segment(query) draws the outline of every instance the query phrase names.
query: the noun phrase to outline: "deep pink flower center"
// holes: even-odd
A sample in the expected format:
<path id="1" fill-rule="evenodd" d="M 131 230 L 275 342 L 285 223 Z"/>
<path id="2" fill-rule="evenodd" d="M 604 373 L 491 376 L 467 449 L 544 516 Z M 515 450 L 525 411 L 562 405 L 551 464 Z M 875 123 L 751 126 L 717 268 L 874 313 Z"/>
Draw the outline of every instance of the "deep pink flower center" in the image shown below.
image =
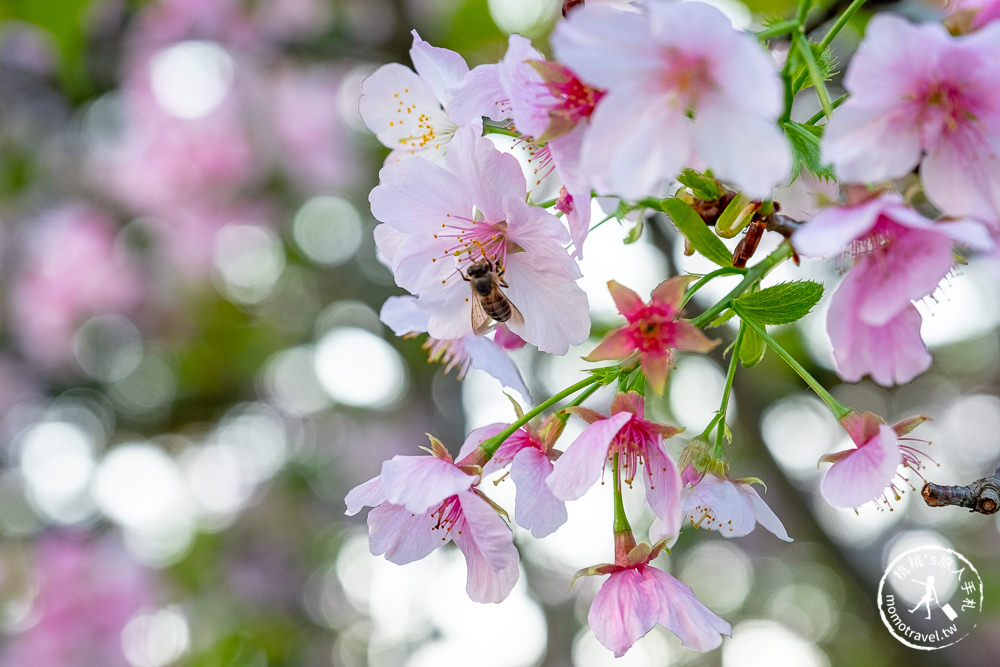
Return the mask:
<path id="1" fill-rule="evenodd" d="M 565 80 L 548 82 L 549 92 L 558 100 L 550 112 L 557 112 L 575 122 L 579 121 L 590 116 L 600 99 L 604 96 L 605 92 L 591 87 L 585 84 L 573 74 L 567 71 L 568 76 Z"/>
<path id="2" fill-rule="evenodd" d="M 445 499 L 432 515 L 437 517 L 437 521 L 431 530 L 443 530 L 442 541 L 447 540 L 450 531 L 460 523 L 464 517 L 461 508 L 457 495 Z"/>
<path id="3" fill-rule="evenodd" d="M 704 56 L 686 53 L 672 47 L 663 51 L 663 60 L 665 65 L 662 71 L 661 80 L 663 91 L 672 96 L 676 105 L 686 111 L 694 110 L 704 95 L 717 87 L 712 72 L 711 64 Z"/>
<path id="4" fill-rule="evenodd" d="M 625 331 L 631 344 L 642 354 L 648 353 L 663 352 L 674 346 L 675 334 L 676 327 L 675 322 L 677 311 L 669 305 L 654 302 L 643 306 L 627 317 L 628 321 Z"/>
<path id="5" fill-rule="evenodd" d="M 482 260 L 489 260 L 498 271 L 505 266 L 508 252 L 507 221 L 492 222 L 477 219 L 478 216 L 468 217 L 450 214 L 446 214 L 448 222 L 442 224 L 438 232 L 433 234 L 434 239 L 450 239 L 454 242 L 447 247 L 437 256 L 430 260 L 434 262 L 453 256 L 458 262 L 457 272 L 452 276 L 457 279 L 470 264 Z"/>
<path id="6" fill-rule="evenodd" d="M 975 118 L 970 112 L 968 103 L 962 90 L 952 81 L 931 83 L 919 98 L 924 106 L 925 114 L 929 115 L 931 120 L 944 125 L 949 132 L 955 132 L 962 125 Z"/>
<path id="7" fill-rule="evenodd" d="M 646 458 L 647 448 L 652 446 L 656 441 L 658 434 L 649 428 L 650 423 L 638 417 L 633 417 L 622 428 L 612 440 L 609 447 L 608 456 L 612 461 L 616 453 L 619 457 L 619 467 L 622 480 L 630 486 Z"/>

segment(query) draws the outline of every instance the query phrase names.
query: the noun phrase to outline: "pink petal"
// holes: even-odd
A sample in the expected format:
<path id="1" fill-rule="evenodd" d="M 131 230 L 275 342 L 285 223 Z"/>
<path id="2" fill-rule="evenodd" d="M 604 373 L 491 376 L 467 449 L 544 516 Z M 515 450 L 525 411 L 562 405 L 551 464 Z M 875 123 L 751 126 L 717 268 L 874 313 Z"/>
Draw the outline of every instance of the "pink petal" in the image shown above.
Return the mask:
<path id="1" fill-rule="evenodd" d="M 574 257 L 581 260 L 583 244 L 588 234 L 591 220 L 591 189 L 582 171 L 580 160 L 583 140 L 586 130 L 586 123 L 580 123 L 569 133 L 551 140 L 548 144 L 553 163 L 557 172 L 573 201 L 573 208 L 567 216 L 567 221 L 574 248 Z"/>
<path id="2" fill-rule="evenodd" d="M 404 336 L 409 334 L 426 332 L 428 318 L 419 308 L 416 297 L 410 296 L 392 296 L 387 299 L 380 310 L 380 320 L 390 328 L 398 336 Z"/>
<path id="3" fill-rule="evenodd" d="M 432 46 L 427 42 L 420 38 L 416 30 L 412 30 L 413 42 L 410 51 L 410 55 L 416 71 L 425 82 L 430 86 L 441 105 L 447 107 L 451 97 L 449 90 L 459 84 L 470 70 L 462 56 L 451 50 Z"/>
<path id="4" fill-rule="evenodd" d="M 495 121 L 502 121 L 510 118 L 510 108 L 506 93 L 503 89 L 500 79 L 500 66 L 495 63 L 474 67 L 460 84 L 451 90 L 452 97 L 448 105 L 448 113 L 455 123 L 462 125 L 479 121 L 484 116 Z"/>
<path id="5" fill-rule="evenodd" d="M 658 592 L 637 569 L 630 568 L 611 574 L 604 583 L 595 597 L 588 614 L 588 623 L 598 641 L 618 657 L 623 656 L 635 642 L 650 631 L 656 622 L 661 602 L 656 597 Z M 652 570 L 646 566 L 641 566 L 641 570 Z"/>
<path id="6" fill-rule="evenodd" d="M 662 395 L 666 383 L 672 359 L 668 349 L 661 352 L 647 353 L 640 354 L 640 365 L 647 382 L 657 396 Z"/>
<path id="7" fill-rule="evenodd" d="M 463 339 L 466 350 L 470 356 L 470 362 L 472 367 L 483 371 L 500 382 L 505 387 L 519 393 L 524 399 L 531 400 L 531 395 L 524 381 L 516 364 L 504 350 L 493 341 L 483 336 L 467 336 Z"/>
<path id="8" fill-rule="evenodd" d="M 668 574 L 648 565 L 645 569 L 660 602 L 660 608 L 656 620 L 675 634 L 686 648 L 702 651 L 708 651 L 716 648 L 722 644 L 722 635 L 731 636 L 732 632 L 731 625 L 699 601 L 689 587 Z"/>
<path id="9" fill-rule="evenodd" d="M 391 269 L 394 257 L 407 238 L 408 235 L 387 224 L 379 224 L 374 227 L 373 234 L 376 245 L 376 258 L 384 265 Z"/>
<path id="10" fill-rule="evenodd" d="M 849 508 L 857 507 L 882 496 L 902 461 L 897 438 L 891 428 L 882 424 L 876 437 L 869 440 L 849 455 L 833 464 L 824 477 L 821 483 L 821 492 L 828 502 L 834 506 Z"/>
<path id="11" fill-rule="evenodd" d="M 479 136 L 472 127 L 464 127 L 456 131 L 446 158 L 446 162 L 450 170 L 464 181 L 472 193 L 475 206 L 484 214 L 486 221 L 499 222 L 507 219 L 507 212 L 503 204 L 504 197 L 515 197 L 523 201 L 527 192 L 526 185 L 522 170 L 513 156 L 498 151 L 490 140 Z M 468 217 L 472 209 L 454 212 Z"/>
<path id="12" fill-rule="evenodd" d="M 452 463 L 430 456 L 406 456 L 398 455 L 383 463 L 381 478 L 387 501 L 393 504 L 405 506 L 411 512 L 421 514 L 441 503 L 446 498 L 471 488 L 478 478 L 466 474 Z"/>
<path id="13" fill-rule="evenodd" d="M 868 233 L 874 226 L 887 202 L 895 201 L 895 195 L 884 195 L 855 206 L 830 206 L 823 209 L 810 221 L 795 231 L 792 237 L 792 243 L 798 253 L 808 257 L 828 257 L 843 253 L 850 243 Z"/>
<path id="14" fill-rule="evenodd" d="M 700 530 L 717 531 L 725 538 L 745 536 L 750 533 L 756 525 L 752 506 L 746 498 L 742 497 L 737 488 L 737 483 L 707 473 L 695 486 L 685 488 L 683 494 L 683 510 L 689 522 Z"/>
<path id="15" fill-rule="evenodd" d="M 688 286 L 692 282 L 697 280 L 697 276 L 692 275 L 676 276 L 662 282 L 651 291 L 651 302 L 655 302 L 669 306 L 675 311 L 679 311 L 681 302 Z"/>
<path id="16" fill-rule="evenodd" d="M 845 77 L 845 87 L 854 95 L 861 97 L 867 105 L 887 105 L 899 102 L 914 92 L 916 87 L 927 77 L 927 73 L 938 68 L 949 38 L 941 26 L 928 23 L 916 25 L 899 16 L 879 12 L 868 24 L 865 30 L 865 37 L 852 58 Z"/>
<path id="17" fill-rule="evenodd" d="M 746 194 L 754 198 L 768 198 L 773 188 L 786 179 L 792 163 L 790 146 L 774 119 L 742 111 L 734 110 L 726 97 L 719 95 L 699 105 L 694 124 L 694 142 L 698 154 L 719 178 L 736 184 Z"/>
<path id="18" fill-rule="evenodd" d="M 356 515 L 364 506 L 376 507 L 385 501 L 385 497 L 382 487 L 380 476 L 377 476 L 350 490 L 345 497 L 346 515 L 351 516 Z"/>
<path id="19" fill-rule="evenodd" d="M 414 159 L 388 165 L 379 172 L 379 185 L 372 190 L 369 197 L 373 216 L 400 231 L 410 234 L 422 234 L 432 238 L 428 230 L 438 228 L 447 221 L 447 215 L 468 215 L 475 204 L 472 192 L 462 178 L 438 165 L 419 159 Z"/>
<path id="20" fill-rule="evenodd" d="M 856 382 L 869 373 L 875 381 L 886 386 L 908 382 L 930 366 L 932 359 L 920 336 L 921 316 L 912 304 L 883 326 L 878 327 L 866 324 L 857 315 L 864 295 L 864 283 L 860 282 L 859 275 L 852 271 L 845 278 L 831 300 L 827 318 L 827 330 L 830 337 L 839 374 L 845 381 Z"/>
<path id="21" fill-rule="evenodd" d="M 539 73 L 525 61 L 532 60 L 545 60 L 544 56 L 532 46 L 529 40 L 519 35 L 513 34 L 509 37 L 508 48 L 501 65 L 500 76 L 504 89 L 509 95 L 514 123 L 520 132 L 531 137 L 540 137 L 545 131 L 549 123 L 548 109 L 544 103 L 555 101 L 545 86 Z"/>
<path id="22" fill-rule="evenodd" d="M 458 495 L 463 517 L 462 526 L 453 527 L 451 536 L 465 557 L 468 571 L 466 591 L 472 601 L 499 603 L 508 596 L 519 576 L 518 553 L 513 544 L 511 530 L 491 506 L 471 492 L 464 492 Z"/>
<path id="23" fill-rule="evenodd" d="M 678 469 L 672 459 L 667 454 L 661 438 L 657 438 L 655 444 L 646 448 L 646 473 L 644 477 L 646 485 L 646 501 L 652 511 L 662 522 L 662 530 L 667 535 L 675 535 L 679 533 L 683 517 L 681 505 L 681 495 L 682 483 Z"/>
<path id="24" fill-rule="evenodd" d="M 605 194 L 617 194 L 629 199 L 663 195 L 667 183 L 692 159 L 692 133 L 690 121 L 683 113 L 672 105 L 670 97 L 650 93 L 656 88 L 655 76 L 650 79 L 637 82 L 633 87 L 613 90 L 603 97 L 596 107 L 585 135 L 581 155 L 582 170 L 594 188 Z"/>
<path id="25" fill-rule="evenodd" d="M 951 240 L 946 236 L 930 231 L 911 230 L 897 235 L 885 253 L 862 256 L 852 271 L 857 273 L 856 280 L 865 285 L 859 306 L 858 315 L 864 323 L 874 326 L 883 326 L 909 307 L 911 300 L 918 300 L 933 292 L 954 265 Z"/>
<path id="26" fill-rule="evenodd" d="M 863 106 L 852 98 L 835 112 L 826 129 L 821 144 L 822 163 L 832 163 L 839 180 L 854 183 L 875 183 L 899 177 L 909 173 L 918 162 L 921 150 L 921 138 L 917 119 L 912 114 L 910 109 L 897 103 L 893 106 Z"/>
<path id="27" fill-rule="evenodd" d="M 634 316 L 637 311 L 644 307 L 644 303 L 637 293 L 613 280 L 607 282 L 609 292 L 613 299 L 619 312 L 627 318 Z"/>
<path id="28" fill-rule="evenodd" d="M 588 361 L 595 361 L 625 359 L 635 348 L 628 333 L 625 329 L 619 329 L 609 333 L 596 348 L 583 358 Z"/>
<path id="29" fill-rule="evenodd" d="M 921 167 L 921 179 L 929 199 L 945 213 L 956 216 L 971 216 L 991 222 L 996 227 L 1000 222 L 1000 122 L 996 122 L 993 130 L 984 136 L 973 131 L 962 131 L 946 134 L 931 148 Z"/>
<path id="30" fill-rule="evenodd" d="M 496 451 L 494 455 L 484 468 L 484 477 L 511 464 L 517 454 L 525 448 L 537 449 L 530 435 L 522 427 L 507 438 Z"/>
<path id="31" fill-rule="evenodd" d="M 685 321 L 677 320 L 673 325 L 673 345 L 674 349 L 704 353 L 711 351 L 721 342 L 716 339 L 711 339 L 706 336 L 702 330 Z"/>
<path id="32" fill-rule="evenodd" d="M 607 419 L 595 422 L 587 427 L 567 449 L 555 463 L 553 473 L 548 477 L 547 484 L 555 496 L 563 500 L 573 500 L 580 497 L 597 481 L 604 469 L 611 440 L 632 417 L 632 413 L 620 412 Z"/>
<path id="33" fill-rule="evenodd" d="M 444 156 L 441 140 L 451 134 L 455 126 L 443 110 L 431 86 L 409 68 L 396 63 L 383 66 L 363 81 L 359 107 L 359 111 L 366 125 L 378 138 L 383 145 L 408 155 L 425 157 L 439 162 Z M 429 127 L 438 140 L 424 141 L 428 134 Z"/>
<path id="34" fill-rule="evenodd" d="M 442 540 L 443 535 L 441 529 L 434 529 L 439 519 L 430 513 L 414 513 L 401 506 L 383 502 L 368 513 L 370 550 L 373 555 L 385 555 L 386 559 L 397 564 L 404 564 L 421 559 L 446 542 Z"/>
<path id="35" fill-rule="evenodd" d="M 584 81 L 601 88 L 609 89 L 633 79 L 638 71 L 654 61 L 656 54 L 655 46 L 649 38 L 647 18 L 637 13 L 623 12 L 612 8 L 593 5 L 584 5 L 571 13 L 567 19 L 557 24 L 551 39 L 552 47 L 557 60 L 567 65 Z"/>
<path id="36" fill-rule="evenodd" d="M 778 517 L 764 501 L 753 486 L 749 484 L 737 484 L 737 491 L 748 500 L 753 511 L 756 522 L 780 539 L 787 542 L 794 541 L 788 535 L 786 530 Z"/>
<path id="37" fill-rule="evenodd" d="M 522 527 L 530 531 L 534 537 L 539 538 L 549 535 L 566 522 L 568 516 L 564 502 L 555 497 L 546 484 L 546 480 L 553 470 L 553 465 L 546 455 L 535 447 L 523 448 L 515 457 L 509 473 L 516 487 L 515 510 L 515 521 Z"/>
<path id="38" fill-rule="evenodd" d="M 441 340 L 461 338 L 472 334 L 472 306 L 469 300 L 470 290 L 466 282 L 454 276 L 445 284 L 430 282 L 418 283 L 414 280 L 407 281 L 403 270 L 397 270 L 397 282 L 407 289 L 421 292 L 422 297 L 417 300 L 421 310 L 428 315 L 428 332 L 431 337 Z M 424 255 L 424 263 L 429 264 Z M 424 291 L 432 288 L 436 291 Z"/>

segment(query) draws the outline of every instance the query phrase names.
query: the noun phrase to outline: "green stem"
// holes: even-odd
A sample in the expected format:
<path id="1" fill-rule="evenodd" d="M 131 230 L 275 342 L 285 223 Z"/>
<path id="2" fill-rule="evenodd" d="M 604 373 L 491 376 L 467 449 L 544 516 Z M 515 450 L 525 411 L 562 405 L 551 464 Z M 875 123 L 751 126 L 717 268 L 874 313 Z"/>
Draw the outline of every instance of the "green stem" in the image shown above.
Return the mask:
<path id="1" fill-rule="evenodd" d="M 685 293 L 679 306 L 683 308 L 696 292 L 713 279 L 723 275 L 742 274 L 746 273 L 746 269 L 737 267 L 723 267 L 705 275 L 693 284 Z"/>
<path id="2" fill-rule="evenodd" d="M 545 410 L 578 391 L 598 383 L 601 379 L 596 375 L 591 375 L 554 395 L 524 415 L 499 434 L 483 442 L 480 447 L 490 458 L 504 441 L 511 435 L 536 416 L 540 414 Z"/>
<path id="3" fill-rule="evenodd" d="M 820 70 L 813 53 L 808 40 L 802 32 L 795 33 L 794 40 L 795 44 L 804 60 L 811 79 L 815 88 L 825 115 L 829 118 L 832 117 L 833 110 L 825 84 L 824 78 Z"/>
<path id="4" fill-rule="evenodd" d="M 836 36 L 840 31 L 861 7 L 867 0 L 854 0 L 837 19 L 836 21 L 819 43 L 820 48 L 824 49 L 828 47 Z"/>
<path id="5" fill-rule="evenodd" d="M 731 351 L 731 357 L 723 391 L 719 411 L 719 420 L 713 452 L 713 458 L 720 459 L 724 457 L 723 442 L 726 426 L 726 418 L 730 396 L 739 359 L 739 354 L 745 333 L 746 327 L 744 322 L 740 327 L 736 340 Z"/>
<path id="6" fill-rule="evenodd" d="M 839 421 L 853 411 L 839 402 L 786 350 L 766 332 L 766 328 L 745 315 L 739 305 L 734 303 L 731 307 L 744 324 L 753 329 L 772 350 L 787 363 L 828 406 Z"/>
<path id="7" fill-rule="evenodd" d="M 825 110 L 821 110 L 805 121 L 804 125 L 814 125 L 820 120 L 826 117 Z M 842 105 L 848 98 L 849 94 L 846 93 L 831 102 L 831 108 L 835 109 Z"/>
<path id="8" fill-rule="evenodd" d="M 613 532 L 616 534 L 627 532 L 631 533 L 631 528 L 624 508 L 620 475 L 619 453 L 615 453 L 613 459 L 613 497 L 614 507 Z"/>
<path id="9" fill-rule="evenodd" d="M 695 326 L 701 328 L 711 322 L 721 313 L 731 306 L 732 301 L 761 279 L 778 264 L 792 256 L 793 252 L 790 243 L 784 242 L 763 260 L 746 271 L 744 279 L 722 299 L 689 322 Z"/>
<path id="10" fill-rule="evenodd" d="M 483 129 L 484 135 L 489 134 L 495 134 L 517 138 L 520 138 L 520 134 L 508 128 L 485 123 L 484 122 Z"/>
<path id="11" fill-rule="evenodd" d="M 554 205 L 558 202 L 558 198 L 554 198 L 541 202 L 532 202 L 529 200 L 530 205 L 542 208 L 548 208 Z"/>
<path id="12" fill-rule="evenodd" d="M 788 19 L 774 24 L 756 33 L 756 37 L 762 41 L 785 35 L 795 31 L 799 27 L 799 22 L 794 19 Z"/>
<path id="13" fill-rule="evenodd" d="M 599 384 L 593 384 L 583 391 L 566 406 L 565 408 L 579 406 L 588 398 L 597 391 L 603 387 Z M 558 418 L 565 422 L 569 417 L 569 413 L 564 409 L 558 413 Z"/>

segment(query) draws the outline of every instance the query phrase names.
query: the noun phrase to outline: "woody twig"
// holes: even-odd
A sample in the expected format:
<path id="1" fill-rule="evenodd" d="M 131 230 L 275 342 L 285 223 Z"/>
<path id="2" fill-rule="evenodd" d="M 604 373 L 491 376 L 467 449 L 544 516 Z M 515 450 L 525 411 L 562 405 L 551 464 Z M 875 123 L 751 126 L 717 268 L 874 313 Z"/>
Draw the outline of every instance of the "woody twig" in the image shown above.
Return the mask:
<path id="1" fill-rule="evenodd" d="M 949 486 L 939 485 L 932 482 L 926 482 L 921 490 L 921 494 L 928 506 L 937 507 L 952 505 L 969 508 L 973 512 L 989 515 L 997 512 L 1000 507 L 1000 468 L 991 475 L 977 480 L 965 486 Z"/>

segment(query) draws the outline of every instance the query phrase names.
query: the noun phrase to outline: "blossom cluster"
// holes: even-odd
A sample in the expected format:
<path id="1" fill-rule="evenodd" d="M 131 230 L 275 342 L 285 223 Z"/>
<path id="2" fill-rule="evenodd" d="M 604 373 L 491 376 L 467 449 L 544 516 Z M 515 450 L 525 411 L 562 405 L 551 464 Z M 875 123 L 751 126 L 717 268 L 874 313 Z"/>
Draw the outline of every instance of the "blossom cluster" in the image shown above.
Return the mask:
<path id="1" fill-rule="evenodd" d="M 430 355 L 464 371 L 474 365 L 528 398 L 528 389 L 507 350 L 528 346 L 560 356 L 592 335 L 588 298 L 578 283 L 595 197 L 617 199 L 615 216 L 651 209 L 669 214 L 692 250 L 723 266 L 715 274 L 666 277 L 647 301 L 613 279 L 607 286 L 625 324 L 608 332 L 584 359 L 611 363 L 511 422 L 472 430 L 455 458 L 434 435 L 427 456 L 396 456 L 345 498 L 351 516 L 367 506 L 371 552 L 403 565 L 453 540 L 468 562 L 467 593 L 476 602 L 500 602 L 520 576 L 512 523 L 541 538 L 567 521 L 566 504 L 611 477 L 615 562 L 587 567 L 577 575 L 608 575 L 587 616 L 596 638 L 619 657 L 657 623 L 671 629 L 689 649 L 712 650 L 732 628 L 654 562 L 690 526 L 732 538 L 747 535 L 759 524 L 785 542 L 792 538 L 753 486 L 761 479 L 732 477 L 726 452 L 728 395 L 738 363 L 752 365 L 751 336 L 789 358 L 766 328 L 804 317 L 823 292 L 808 280 L 763 289 L 760 282 L 775 264 L 793 257 L 840 257 L 847 273 L 829 303 L 828 328 L 838 372 L 849 383 L 868 375 L 880 385 L 905 384 L 931 365 L 916 304 L 934 294 L 956 264 L 956 251 L 990 253 L 1000 232 L 1000 27 L 983 8 L 965 35 L 887 15 L 875 16 L 843 79 L 847 101 L 832 103 L 825 83 L 832 76 L 829 58 L 795 26 L 783 62 L 765 47 L 780 30 L 756 35 L 735 29 L 720 10 L 703 3 L 647 0 L 623 10 L 596 3 L 573 7 L 551 33 L 551 59 L 523 36 L 511 35 L 503 60 L 470 68 L 460 54 L 430 45 L 413 31 L 412 68 L 386 64 L 364 82 L 359 108 L 366 124 L 390 151 L 370 199 L 379 256 L 408 295 L 391 298 L 381 318 L 399 335 L 427 333 Z M 855 446 L 822 459 L 833 463 L 819 489 L 833 505 L 848 507 L 891 500 L 927 460 L 920 441 L 908 436 L 926 417 L 910 417 L 891 427 L 871 412 L 861 414 L 839 403 L 797 363 L 792 364 L 838 419 Z M 663 396 L 678 352 L 709 354 L 722 342 L 701 330 L 731 316 L 741 322 L 718 415 L 674 462 L 664 444 L 683 430 L 645 418 L 647 395 Z M 807 171 L 837 181 L 842 197 L 796 221 L 781 215 L 775 192 Z M 730 272 L 744 276 L 738 288 L 698 316 L 686 317 L 689 300 L 706 283 Z M 637 485 L 654 520 L 647 544 L 636 540 L 620 496 Z M 486 480 L 501 475 L 516 486 L 513 519 L 487 495 Z M 823 111 L 808 121 L 792 120 L 794 100 L 812 87 Z M 767 259 L 745 268 L 766 229 L 787 237 Z M 595 389 L 616 383 L 619 391 L 605 412 L 581 405 Z M 587 423 L 578 437 L 562 446 L 563 428 L 573 416 Z M 746 228 L 731 263 L 720 237 L 730 238 Z"/>

